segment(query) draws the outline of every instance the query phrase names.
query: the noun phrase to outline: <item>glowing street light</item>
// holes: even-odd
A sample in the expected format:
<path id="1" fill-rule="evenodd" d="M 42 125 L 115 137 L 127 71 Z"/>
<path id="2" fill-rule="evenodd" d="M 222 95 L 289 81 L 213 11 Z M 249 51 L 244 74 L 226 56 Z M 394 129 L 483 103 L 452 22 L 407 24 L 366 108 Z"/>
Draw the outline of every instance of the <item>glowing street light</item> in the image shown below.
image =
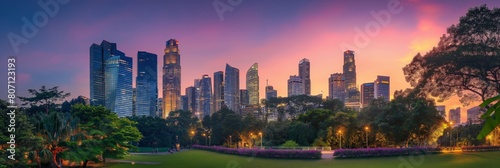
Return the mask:
<path id="1" fill-rule="evenodd" d="M 263 146 L 263 144 L 262 146 L 263 142 L 263 136 L 262 132 L 259 132 L 259 134 L 261 138 L 261 150 Z"/>
<path id="2" fill-rule="evenodd" d="M 340 136 L 340 140 L 339 147 L 341 150 L 342 146 L 342 132 L 340 129 L 338 132 Z"/>
<path id="3" fill-rule="evenodd" d="M 452 144 L 452 137 L 451 139 L 452 135 L 452 131 L 453 127 L 451 126 L 453 126 L 453 122 L 450 121 L 449 123 L 450 125 L 450 130 L 449 134 L 450 140 L 450 147 L 454 146 Z"/>
<path id="4" fill-rule="evenodd" d="M 368 144 L 368 137 L 369 127 L 367 126 L 365 126 L 366 136 L 366 143 L 367 149 L 369 145 Z"/>

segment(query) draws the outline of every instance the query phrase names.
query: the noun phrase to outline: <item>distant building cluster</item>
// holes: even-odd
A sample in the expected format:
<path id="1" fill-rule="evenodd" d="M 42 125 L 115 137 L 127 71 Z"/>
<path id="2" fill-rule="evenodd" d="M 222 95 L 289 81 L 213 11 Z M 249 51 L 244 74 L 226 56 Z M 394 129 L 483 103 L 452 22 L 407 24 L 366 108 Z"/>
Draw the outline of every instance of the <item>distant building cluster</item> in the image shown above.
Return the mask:
<path id="1" fill-rule="evenodd" d="M 185 95 L 181 95 L 181 59 L 178 40 L 170 39 L 165 44 L 161 76 L 163 93 L 159 99 L 158 89 L 158 55 L 144 51 L 137 51 L 137 75 L 135 79 L 136 87 L 132 87 L 133 60 L 117 49 L 117 45 L 104 40 L 101 44 L 92 44 L 90 48 L 90 105 L 102 105 L 116 113 L 121 117 L 133 116 L 154 116 L 167 118 L 170 112 L 177 110 L 187 110 L 192 112 L 193 116 L 200 118 L 211 115 L 225 106 L 240 115 L 256 115 L 261 109 L 258 63 L 254 63 L 246 72 L 246 88 L 240 88 L 240 74 L 239 69 L 226 63 L 225 71 L 216 71 L 211 78 L 207 73 L 203 75 L 198 79 L 194 79 L 193 85 L 185 88 Z M 340 99 L 347 107 L 357 110 L 368 105 L 373 99 L 382 98 L 388 101 L 390 96 L 390 76 L 377 76 L 373 82 L 363 83 L 358 89 L 356 79 L 356 68 L 354 56 L 354 51 L 348 50 L 344 52 L 343 73 L 332 73 L 328 80 L 328 94 L 327 99 Z M 287 96 L 311 95 L 311 62 L 305 57 L 298 63 L 298 75 L 291 75 L 287 82 Z M 265 92 L 265 101 L 277 96 L 277 90 L 266 81 Z M 322 97 L 322 92 L 317 96 Z"/>

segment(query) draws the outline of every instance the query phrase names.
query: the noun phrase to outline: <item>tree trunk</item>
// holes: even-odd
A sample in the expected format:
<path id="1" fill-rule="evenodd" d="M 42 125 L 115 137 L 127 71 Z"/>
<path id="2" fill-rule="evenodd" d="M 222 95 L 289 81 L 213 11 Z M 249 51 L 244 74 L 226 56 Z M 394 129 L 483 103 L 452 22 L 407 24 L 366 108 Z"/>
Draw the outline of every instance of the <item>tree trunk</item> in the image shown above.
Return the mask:
<path id="1" fill-rule="evenodd" d="M 53 157 L 53 161 L 54 165 L 58 168 L 62 168 L 61 167 L 58 163 L 57 160 L 56 156 L 57 158 L 57 153 L 52 153 Z"/>
<path id="2" fill-rule="evenodd" d="M 40 158 L 38 153 L 35 149 L 34 153 L 35 151 L 35 158 L 37 162 L 38 167 L 41 168 Z"/>
<path id="3" fill-rule="evenodd" d="M 87 167 L 88 160 L 85 160 L 83 164 L 83 166 L 84 168 Z"/>

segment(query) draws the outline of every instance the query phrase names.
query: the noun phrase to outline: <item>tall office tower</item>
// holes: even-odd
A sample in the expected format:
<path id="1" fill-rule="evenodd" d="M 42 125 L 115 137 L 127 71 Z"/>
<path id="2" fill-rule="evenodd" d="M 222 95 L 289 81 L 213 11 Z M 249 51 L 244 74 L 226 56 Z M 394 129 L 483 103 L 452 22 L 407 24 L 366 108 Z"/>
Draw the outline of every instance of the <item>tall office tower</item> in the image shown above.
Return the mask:
<path id="1" fill-rule="evenodd" d="M 213 111 L 215 112 L 219 111 L 224 103 L 224 75 L 223 71 L 218 71 L 214 73 L 214 83 L 213 81 L 214 86 L 213 93 Z"/>
<path id="2" fill-rule="evenodd" d="M 254 63 L 248 70 L 246 74 L 246 87 L 248 92 L 249 98 L 249 103 L 247 104 L 254 105 L 258 105 L 259 103 L 259 83 L 258 68 L 258 64 L 256 63 Z"/>
<path id="3" fill-rule="evenodd" d="M 277 97 L 277 90 L 274 89 L 273 86 L 269 85 L 267 86 L 266 87 L 266 100 L 268 100 L 273 97 Z"/>
<path id="4" fill-rule="evenodd" d="M 238 114 L 242 114 L 240 112 L 240 97 L 239 76 L 239 69 L 233 67 L 228 64 L 226 64 L 225 74 L 224 93 L 224 102 L 227 106 L 228 108 L 232 110 Z"/>
<path id="5" fill-rule="evenodd" d="M 303 82 L 300 76 L 293 75 L 292 74 L 288 80 L 288 97 L 296 95 L 301 95 L 305 94 L 305 92 Z"/>
<path id="6" fill-rule="evenodd" d="M 142 51 L 139 51 L 137 55 L 137 68 L 136 87 L 137 93 L 136 106 L 137 116 L 155 116 L 156 110 L 156 102 L 158 97 L 157 66 L 157 56 L 158 55 Z"/>
<path id="7" fill-rule="evenodd" d="M 159 98 L 157 99 L 156 108 L 156 113 L 154 117 L 161 117 L 163 116 L 162 112 L 163 114 L 163 108 L 162 110 L 163 106 L 163 98 Z"/>
<path id="8" fill-rule="evenodd" d="M 446 109 L 445 105 L 438 105 L 437 104 L 436 109 L 443 118 L 446 118 Z"/>
<path id="9" fill-rule="evenodd" d="M 188 99 L 186 95 L 181 95 L 180 102 L 181 107 L 180 109 L 182 110 L 189 111 L 188 100 Z"/>
<path id="10" fill-rule="evenodd" d="M 200 107 L 201 111 L 200 111 L 203 115 L 204 116 L 211 116 L 212 112 L 211 111 L 211 105 L 212 89 L 211 78 L 207 75 L 203 75 L 200 81 L 200 93 L 199 97 L 200 101 Z"/>
<path id="11" fill-rule="evenodd" d="M 453 122 L 453 126 L 457 126 L 457 125 L 461 124 L 461 111 L 460 107 L 455 108 L 457 109 L 450 109 L 449 114 L 449 122 Z"/>
<path id="12" fill-rule="evenodd" d="M 362 107 L 367 107 L 375 97 L 374 96 L 374 83 L 365 83 L 360 86 L 361 99 L 361 103 Z"/>
<path id="13" fill-rule="evenodd" d="M 105 90 L 105 66 L 106 60 L 113 56 L 120 55 L 125 55 L 122 51 L 117 50 L 116 43 L 111 43 L 107 41 L 103 40 L 100 45 L 94 43 L 90 47 L 90 101 L 91 105 L 98 106 L 100 105 L 105 106 L 106 93 Z"/>
<path id="14" fill-rule="evenodd" d="M 304 58 L 299 63 L 299 75 L 302 80 L 304 90 L 304 94 L 309 95 L 311 95 L 311 88 L 310 71 L 310 63 L 308 59 Z"/>
<path id="15" fill-rule="evenodd" d="M 481 117 L 481 116 L 485 111 L 485 109 L 478 106 L 476 106 L 467 110 L 467 122 L 473 124 L 482 124 L 480 123 L 484 120 Z"/>
<path id="16" fill-rule="evenodd" d="M 249 105 L 249 101 L 250 97 L 249 96 L 249 91 L 245 89 L 240 89 L 240 105 L 242 106 Z"/>
<path id="17" fill-rule="evenodd" d="M 137 101 L 137 92 L 136 88 L 133 88 L 132 97 L 132 116 L 136 116 L 137 114 L 136 107 L 137 103 L 136 105 Z"/>
<path id="18" fill-rule="evenodd" d="M 344 58 L 343 73 L 345 81 L 345 88 L 347 96 L 344 98 L 346 98 L 346 102 L 359 102 L 359 92 L 356 86 L 356 69 L 354 55 L 354 51 L 348 50 L 344 52 Z"/>
<path id="19" fill-rule="evenodd" d="M 171 39 L 166 42 L 166 47 L 164 50 L 163 78 L 163 114 L 162 118 L 166 118 L 170 112 L 179 109 L 180 96 L 181 90 L 181 74 L 180 55 L 178 47 L 178 41 L 174 39 Z"/>
<path id="20" fill-rule="evenodd" d="M 194 114 L 199 111 L 196 110 L 198 110 L 196 106 L 197 103 L 196 102 L 197 100 L 196 87 L 190 86 L 191 87 L 187 87 L 185 91 L 186 93 L 188 107 L 188 111 L 190 111 Z"/>
<path id="21" fill-rule="evenodd" d="M 387 101 L 389 101 L 390 95 L 390 77 L 388 76 L 377 76 L 377 78 L 374 82 L 374 98 L 378 98 L 382 97 Z"/>
<path id="22" fill-rule="evenodd" d="M 201 101 L 200 97 L 201 95 L 201 87 L 200 83 L 201 79 L 194 79 L 195 95 L 195 112 L 201 112 L 202 110 L 201 105 Z M 197 115 L 198 117 L 200 116 L 198 115 Z"/>
<path id="23" fill-rule="evenodd" d="M 343 102 L 345 101 L 345 81 L 344 77 L 342 73 L 333 73 L 335 74 L 331 74 L 329 80 L 329 99 L 338 99 Z"/>
<path id="24" fill-rule="evenodd" d="M 105 77 L 105 86 L 106 96 L 105 103 L 107 108 L 116 113 L 119 117 L 123 117 L 132 116 L 133 108 L 133 103 L 132 74 L 132 58 L 121 55 L 113 56 L 106 60 Z"/>

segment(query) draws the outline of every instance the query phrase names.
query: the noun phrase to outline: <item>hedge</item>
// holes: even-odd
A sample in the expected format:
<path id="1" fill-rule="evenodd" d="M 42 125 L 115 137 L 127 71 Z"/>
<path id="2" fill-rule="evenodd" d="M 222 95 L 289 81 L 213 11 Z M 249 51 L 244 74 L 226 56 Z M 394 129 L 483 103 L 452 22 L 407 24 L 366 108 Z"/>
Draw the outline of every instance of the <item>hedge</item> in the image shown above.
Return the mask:
<path id="1" fill-rule="evenodd" d="M 425 147 L 415 147 L 411 148 L 371 148 L 365 149 L 367 148 L 357 149 L 341 149 L 335 150 L 333 154 L 334 158 L 352 158 L 373 157 L 379 157 L 394 156 L 407 155 L 411 155 L 430 154 L 441 153 L 442 149 L 441 148 Z"/>
<path id="2" fill-rule="evenodd" d="M 500 150 L 500 146 L 464 146 L 463 148 L 462 146 L 462 151 L 467 152 L 473 152 L 490 151 L 498 151 Z"/>
<path id="3" fill-rule="evenodd" d="M 227 154 L 246 156 L 251 156 L 267 158 L 273 158 L 306 159 L 321 159 L 322 153 L 321 155 L 321 151 L 315 150 L 288 150 L 266 149 L 244 149 L 228 148 L 216 146 L 211 147 L 207 146 L 194 145 L 192 146 L 194 149 L 198 149 L 210 151 Z"/>

